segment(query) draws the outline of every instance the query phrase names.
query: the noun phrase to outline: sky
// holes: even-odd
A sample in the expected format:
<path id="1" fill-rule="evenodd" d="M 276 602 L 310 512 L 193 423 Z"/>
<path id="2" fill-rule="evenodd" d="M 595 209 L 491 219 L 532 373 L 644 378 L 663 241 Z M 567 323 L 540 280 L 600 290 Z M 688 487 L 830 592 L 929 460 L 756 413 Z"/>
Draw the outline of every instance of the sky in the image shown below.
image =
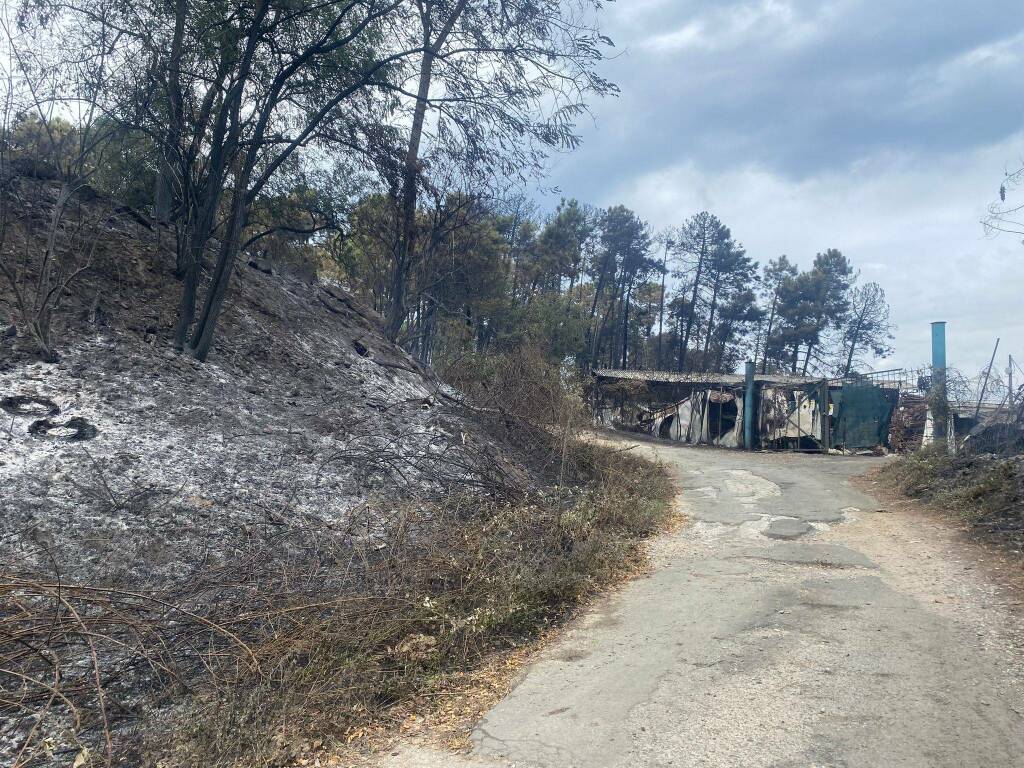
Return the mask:
<path id="1" fill-rule="evenodd" d="M 930 321 L 947 320 L 948 363 L 971 375 L 986 366 L 997 336 L 1001 338 L 998 364 L 1005 369 L 1007 352 L 1024 362 L 1024 246 L 1018 236 L 986 234 L 982 222 L 1006 172 L 1024 163 L 1024 4 L 1018 0 L 672 0 L 620 0 L 603 6 L 601 26 L 616 46 L 599 71 L 620 86 L 620 96 L 592 103 L 592 117 L 580 125 L 583 147 L 554 159 L 549 183 L 562 195 L 600 206 L 624 203 L 657 229 L 681 224 L 687 217 L 705 208 L 718 216 L 754 258 L 763 263 L 783 253 L 805 268 L 818 252 L 834 246 L 848 256 L 865 281 L 877 281 L 886 291 L 896 326 L 895 355 L 874 367 L 916 367 L 930 361 Z"/>

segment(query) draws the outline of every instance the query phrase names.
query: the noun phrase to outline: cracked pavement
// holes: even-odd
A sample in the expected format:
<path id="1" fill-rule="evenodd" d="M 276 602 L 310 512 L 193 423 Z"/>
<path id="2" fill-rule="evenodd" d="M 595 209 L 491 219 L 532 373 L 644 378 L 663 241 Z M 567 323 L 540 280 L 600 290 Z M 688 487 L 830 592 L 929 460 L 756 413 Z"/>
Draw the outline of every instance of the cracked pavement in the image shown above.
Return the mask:
<path id="1" fill-rule="evenodd" d="M 1024 631 L 1020 593 L 994 576 L 986 552 L 943 521 L 908 508 L 888 510 L 849 481 L 885 459 L 709 450 L 643 442 L 637 449 L 657 454 L 675 477 L 689 523 L 653 542 L 651 572 L 595 603 L 525 670 L 513 691 L 488 712 L 473 732 L 471 755 L 453 755 L 410 743 L 385 760 L 389 768 L 480 766 L 495 768 L 620 768 L 631 766 L 902 768 L 992 768 L 1024 765 Z"/>

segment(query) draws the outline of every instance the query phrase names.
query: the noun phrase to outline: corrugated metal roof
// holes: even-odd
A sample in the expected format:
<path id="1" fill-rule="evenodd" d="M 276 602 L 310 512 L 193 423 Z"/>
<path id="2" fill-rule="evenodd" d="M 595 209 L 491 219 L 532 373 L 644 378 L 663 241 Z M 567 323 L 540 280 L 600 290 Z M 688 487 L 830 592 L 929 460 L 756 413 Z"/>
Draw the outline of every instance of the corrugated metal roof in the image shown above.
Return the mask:
<path id="1" fill-rule="evenodd" d="M 978 407 L 976 402 L 967 401 L 963 402 L 951 400 L 949 404 L 950 409 L 959 417 L 964 418 L 973 418 Z M 980 418 L 986 418 L 991 417 L 1003 409 L 1005 402 L 983 401 L 980 408 Z"/>
<path id="2" fill-rule="evenodd" d="M 729 386 L 743 385 L 745 379 L 743 375 L 706 372 L 688 372 L 684 373 L 664 371 L 607 369 L 598 369 L 593 372 L 595 378 L 624 381 L 640 381 L 650 383 L 689 384 L 703 384 Z M 826 379 L 797 376 L 781 375 L 759 375 L 755 375 L 755 381 L 769 384 L 795 386 L 820 383 Z"/>

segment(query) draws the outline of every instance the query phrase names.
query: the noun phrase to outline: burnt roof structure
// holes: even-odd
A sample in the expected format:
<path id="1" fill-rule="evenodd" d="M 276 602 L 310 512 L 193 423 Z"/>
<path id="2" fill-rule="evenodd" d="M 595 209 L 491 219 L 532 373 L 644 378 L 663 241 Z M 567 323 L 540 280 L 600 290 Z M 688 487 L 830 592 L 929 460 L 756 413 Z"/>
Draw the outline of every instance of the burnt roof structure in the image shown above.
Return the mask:
<path id="1" fill-rule="evenodd" d="M 597 369 L 592 372 L 597 381 L 630 381 L 654 384 L 686 384 L 720 386 L 742 386 L 746 380 L 742 374 L 732 374 L 709 372 L 680 372 L 645 370 Z M 819 384 L 826 379 L 818 377 L 808 377 L 796 375 L 772 374 L 770 375 L 755 375 L 755 382 L 777 386 L 801 386 L 809 384 Z"/>

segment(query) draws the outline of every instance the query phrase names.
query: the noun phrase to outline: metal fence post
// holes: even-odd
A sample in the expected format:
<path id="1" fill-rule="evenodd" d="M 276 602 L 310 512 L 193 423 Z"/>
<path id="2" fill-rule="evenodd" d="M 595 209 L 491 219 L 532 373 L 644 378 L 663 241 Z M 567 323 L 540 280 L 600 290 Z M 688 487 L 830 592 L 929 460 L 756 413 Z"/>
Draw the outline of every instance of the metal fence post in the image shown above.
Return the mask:
<path id="1" fill-rule="evenodd" d="M 754 450 L 754 424 L 753 420 L 754 412 L 754 386 L 755 364 L 751 361 L 747 361 L 745 367 L 745 390 L 743 416 L 744 428 L 744 447 L 748 450 Z"/>
<path id="2" fill-rule="evenodd" d="M 819 408 L 821 413 L 822 427 L 822 441 L 823 451 L 827 453 L 831 447 L 830 389 L 828 380 L 824 380 L 821 385 L 819 397 Z"/>

